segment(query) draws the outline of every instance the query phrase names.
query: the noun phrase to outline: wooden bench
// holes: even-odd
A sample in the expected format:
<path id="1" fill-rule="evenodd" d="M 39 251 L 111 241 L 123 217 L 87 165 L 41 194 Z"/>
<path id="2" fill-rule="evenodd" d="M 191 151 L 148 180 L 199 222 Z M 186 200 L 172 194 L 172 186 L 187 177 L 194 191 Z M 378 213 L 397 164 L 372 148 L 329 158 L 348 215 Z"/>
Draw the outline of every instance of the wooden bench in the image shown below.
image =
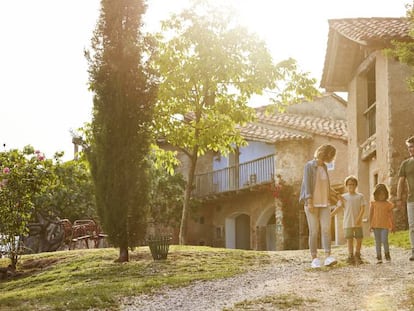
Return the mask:
<path id="1" fill-rule="evenodd" d="M 61 220 L 61 225 L 64 231 L 64 243 L 67 244 L 69 249 L 75 249 L 78 242 L 84 242 L 85 248 L 90 248 L 89 240 L 92 240 L 94 242 L 93 247 L 98 248 L 102 240 L 104 240 L 107 236 L 106 234 L 102 233 L 99 225 L 92 219 L 86 219 L 76 220 L 72 223 L 67 219 L 63 219 L 65 220 Z"/>
<path id="2" fill-rule="evenodd" d="M 76 245 L 76 243 L 80 241 L 84 241 L 85 243 L 86 248 L 90 249 L 89 248 L 89 239 L 92 237 L 89 235 L 83 235 L 85 236 L 81 236 L 74 238 L 72 238 L 71 243 L 72 241 L 72 246 L 77 246 Z M 72 248 L 71 246 L 70 250 Z M 76 247 L 72 247 L 74 248 Z"/>

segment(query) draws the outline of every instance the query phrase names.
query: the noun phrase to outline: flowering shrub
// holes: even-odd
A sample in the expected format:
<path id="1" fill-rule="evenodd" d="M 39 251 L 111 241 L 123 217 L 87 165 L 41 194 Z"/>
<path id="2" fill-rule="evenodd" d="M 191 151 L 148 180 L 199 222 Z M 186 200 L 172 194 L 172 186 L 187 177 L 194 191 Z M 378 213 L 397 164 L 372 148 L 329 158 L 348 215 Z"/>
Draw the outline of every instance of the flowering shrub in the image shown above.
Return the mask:
<path id="1" fill-rule="evenodd" d="M 11 260 L 11 265 L 15 268 L 17 261 L 20 246 L 19 237 L 27 233 L 28 229 L 27 226 L 33 214 L 35 198 L 37 194 L 46 189 L 51 182 L 52 176 L 49 172 L 51 161 L 46 161 L 43 155 L 34 153 L 34 149 L 28 146 L 22 152 L 15 150 L 0 153 L 0 165 L 1 169 L 0 178 L 0 224 L 1 244 L 7 245 L 8 254 Z"/>
<path id="2" fill-rule="evenodd" d="M 28 223 L 37 221 L 37 213 L 53 217 L 68 218 L 72 221 L 84 217 L 94 217 L 96 213 L 93 189 L 89 170 L 83 161 L 70 161 L 62 163 L 60 159 L 63 154 L 56 154 L 54 159 L 47 159 L 43 153 L 28 145 L 23 151 L 13 150 L 5 152 L 0 152 L 0 251 L 6 247 L 7 254 L 11 260 L 11 264 L 15 269 L 21 247 L 21 237 L 28 233 Z"/>

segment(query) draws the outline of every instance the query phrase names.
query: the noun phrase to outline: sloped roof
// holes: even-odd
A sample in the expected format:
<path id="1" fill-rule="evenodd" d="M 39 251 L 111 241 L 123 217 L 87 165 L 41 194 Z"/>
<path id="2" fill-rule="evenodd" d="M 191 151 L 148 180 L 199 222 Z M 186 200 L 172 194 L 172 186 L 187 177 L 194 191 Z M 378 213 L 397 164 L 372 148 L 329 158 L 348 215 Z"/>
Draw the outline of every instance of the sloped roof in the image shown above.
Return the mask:
<path id="1" fill-rule="evenodd" d="M 325 88 L 327 92 L 342 91 L 347 91 L 347 85 L 356 69 L 366 56 L 367 52 L 384 49 L 391 46 L 391 40 L 404 41 L 412 41 L 409 32 L 411 28 L 410 21 L 405 17 L 396 18 L 376 17 L 371 18 L 356 18 L 334 19 L 328 20 L 329 28 L 327 47 L 325 58 L 324 68 L 321 81 L 321 87 Z"/>
<path id="2" fill-rule="evenodd" d="M 247 140 L 260 141 L 270 143 L 274 143 L 283 141 L 300 140 L 306 140 L 313 139 L 314 135 L 324 136 L 347 141 L 348 137 L 347 125 L 345 119 L 338 119 L 307 114 L 305 109 L 303 113 L 300 110 L 302 104 L 297 104 L 293 112 L 266 112 L 268 106 L 264 106 L 256 108 L 257 119 L 254 123 L 250 123 L 241 128 L 241 133 Z M 343 99 L 339 99 L 333 94 L 329 94 L 335 101 L 345 109 L 343 105 Z M 323 97 L 315 99 L 315 103 L 319 101 L 324 104 Z"/>
<path id="3" fill-rule="evenodd" d="M 257 109 L 258 123 L 262 126 L 267 127 L 277 127 L 280 132 L 283 127 L 284 132 L 288 133 L 297 139 L 305 139 L 309 138 L 311 134 L 314 134 L 339 139 L 347 141 L 347 128 L 346 121 L 329 118 L 315 117 L 315 116 L 296 114 L 287 112 L 283 113 L 266 113 L 264 106 Z"/>
<path id="4" fill-rule="evenodd" d="M 407 18 L 349 18 L 345 19 L 332 19 L 328 21 L 330 29 L 335 31 L 347 38 L 362 45 L 367 45 L 378 44 L 385 46 L 392 40 L 406 41 L 412 39 L 409 35 L 410 23 Z"/>
<path id="5" fill-rule="evenodd" d="M 241 128 L 241 133 L 243 137 L 247 140 L 255 141 L 259 141 L 267 143 L 273 143 L 282 141 L 303 140 L 307 139 L 311 139 L 312 137 L 311 135 L 295 133 L 293 132 L 278 130 L 267 127 L 264 125 L 250 123 L 245 126 Z"/>

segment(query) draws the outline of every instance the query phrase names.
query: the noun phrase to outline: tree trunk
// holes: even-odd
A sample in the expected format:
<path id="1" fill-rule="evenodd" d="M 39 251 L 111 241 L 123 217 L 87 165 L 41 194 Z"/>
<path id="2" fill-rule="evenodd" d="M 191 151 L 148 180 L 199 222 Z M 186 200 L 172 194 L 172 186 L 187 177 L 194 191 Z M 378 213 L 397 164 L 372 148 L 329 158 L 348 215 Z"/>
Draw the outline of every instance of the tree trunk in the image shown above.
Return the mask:
<path id="1" fill-rule="evenodd" d="M 120 247 L 119 250 L 119 258 L 114 262 L 120 262 L 118 263 L 127 262 L 129 261 L 129 256 L 128 247 Z"/>
<path id="2" fill-rule="evenodd" d="M 188 215 L 190 201 L 192 189 L 193 189 L 193 184 L 195 172 L 197 160 L 197 153 L 193 153 L 193 154 L 190 159 L 191 161 L 190 167 L 188 175 L 187 182 L 185 189 L 183 206 L 180 226 L 179 239 L 179 244 L 181 245 L 185 245 L 186 243 L 187 237 Z"/>

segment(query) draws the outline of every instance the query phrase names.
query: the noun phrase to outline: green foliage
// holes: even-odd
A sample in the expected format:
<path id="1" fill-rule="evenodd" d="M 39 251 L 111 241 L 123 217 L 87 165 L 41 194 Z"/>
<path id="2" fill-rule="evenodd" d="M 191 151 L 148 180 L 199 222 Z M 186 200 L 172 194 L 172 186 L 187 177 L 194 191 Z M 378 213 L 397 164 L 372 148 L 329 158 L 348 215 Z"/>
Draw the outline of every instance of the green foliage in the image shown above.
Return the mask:
<path id="1" fill-rule="evenodd" d="M 301 103 L 304 99 L 311 100 L 320 94 L 318 90 L 315 87 L 316 79 L 309 77 L 309 73 L 300 71 L 297 62 L 292 58 L 279 62 L 275 67 L 277 80 L 275 82 L 272 90 L 266 91 L 272 94 L 270 100 L 274 105 L 269 107 L 279 111 L 284 112 L 289 105 Z"/>
<path id="2" fill-rule="evenodd" d="M 86 161 L 82 159 L 63 162 L 57 161 L 53 168 L 53 173 L 58 182 L 51 188 L 49 188 L 49 202 L 45 205 L 50 207 L 50 212 L 55 215 L 57 215 L 61 218 L 67 218 L 72 222 L 78 219 L 96 219 L 97 215 L 93 185 L 91 175 Z"/>
<path id="3" fill-rule="evenodd" d="M 413 68 L 414 68 L 414 43 L 409 41 L 393 41 L 392 43 L 393 47 L 385 50 L 385 54 L 397 58 L 401 62 L 406 64 Z M 411 24 L 414 22 L 414 10 L 412 4 L 406 4 L 406 17 L 410 20 Z M 414 76 L 407 79 L 407 84 L 410 91 L 414 92 Z M 414 40 L 414 31 L 411 27 L 410 36 Z"/>
<path id="4" fill-rule="evenodd" d="M 166 172 L 164 169 L 153 166 L 152 173 L 152 183 L 150 199 L 151 217 L 156 225 L 161 225 L 163 228 L 168 227 L 178 227 L 181 213 L 184 189 L 186 184 L 182 175 L 178 173 L 172 175 Z"/>
<path id="5" fill-rule="evenodd" d="M 171 175 L 175 174 L 175 169 L 180 163 L 177 158 L 177 152 L 160 148 L 160 146 L 153 144 L 151 146 L 151 160 L 153 169 L 158 170 L 163 170 L 167 172 Z"/>
<path id="6" fill-rule="evenodd" d="M 155 87 L 151 84 L 148 68 L 142 60 L 144 49 L 144 44 L 140 29 L 145 8 L 144 1 L 121 0 L 117 1 L 103 0 L 100 17 L 92 41 L 92 52 L 85 52 L 89 63 L 90 90 L 94 92 L 93 118 L 91 126 L 92 140 L 87 152 L 87 157 L 91 165 L 91 170 L 94 181 L 98 211 L 104 229 L 113 243 L 120 248 L 120 261 L 127 260 L 128 247 L 132 247 L 140 243 L 145 234 L 147 217 L 150 181 L 148 156 L 151 137 L 150 126 L 153 116 L 153 104 L 155 96 Z"/>
<path id="7" fill-rule="evenodd" d="M 76 219 L 87 217 L 92 217 L 96 214 L 93 194 L 89 171 L 82 161 L 71 161 L 62 163 L 60 159 L 63 154 L 56 154 L 54 159 L 47 159 L 44 154 L 27 145 L 22 151 L 16 149 L 0 153 L 0 232 L 3 236 L 2 241 L 11 247 L 9 254 L 13 266 L 17 263 L 20 247 L 18 238 L 28 233 L 28 223 L 37 221 L 36 217 L 37 213 L 65 218 Z"/>
<path id="8" fill-rule="evenodd" d="M 49 184 L 53 182 L 53 177 L 49 170 L 51 164 L 50 160 L 46 160 L 43 154 L 34 151 L 32 147 L 28 146 L 21 152 L 14 150 L 0 153 L 0 163 L 1 168 L 0 177 L 0 232 L 2 235 L 2 244 L 7 244 L 9 248 L 9 257 L 11 261 L 11 265 L 15 267 L 17 263 L 20 248 L 19 237 L 28 233 L 28 224 L 32 217 L 35 207 L 35 202 L 41 200 L 41 195 L 45 193 Z"/>
<path id="9" fill-rule="evenodd" d="M 232 151 L 235 145 L 242 145 L 244 142 L 238 131 L 237 126 L 253 120 L 255 111 L 247 105 L 248 99 L 254 94 L 261 93 L 264 88 L 272 84 L 274 74 L 271 57 L 263 41 L 250 34 L 243 27 L 233 27 L 233 17 L 231 12 L 212 7 L 205 7 L 203 2 L 196 2 L 194 6 L 178 15 L 174 15 L 168 20 L 163 22 L 163 29 L 166 38 L 158 34 L 159 51 L 153 57 L 153 63 L 160 76 L 160 81 L 156 113 L 157 130 L 174 146 L 181 148 L 191 155 L 200 156 L 211 150 L 226 153 Z M 202 14 L 200 8 L 204 9 Z"/>

